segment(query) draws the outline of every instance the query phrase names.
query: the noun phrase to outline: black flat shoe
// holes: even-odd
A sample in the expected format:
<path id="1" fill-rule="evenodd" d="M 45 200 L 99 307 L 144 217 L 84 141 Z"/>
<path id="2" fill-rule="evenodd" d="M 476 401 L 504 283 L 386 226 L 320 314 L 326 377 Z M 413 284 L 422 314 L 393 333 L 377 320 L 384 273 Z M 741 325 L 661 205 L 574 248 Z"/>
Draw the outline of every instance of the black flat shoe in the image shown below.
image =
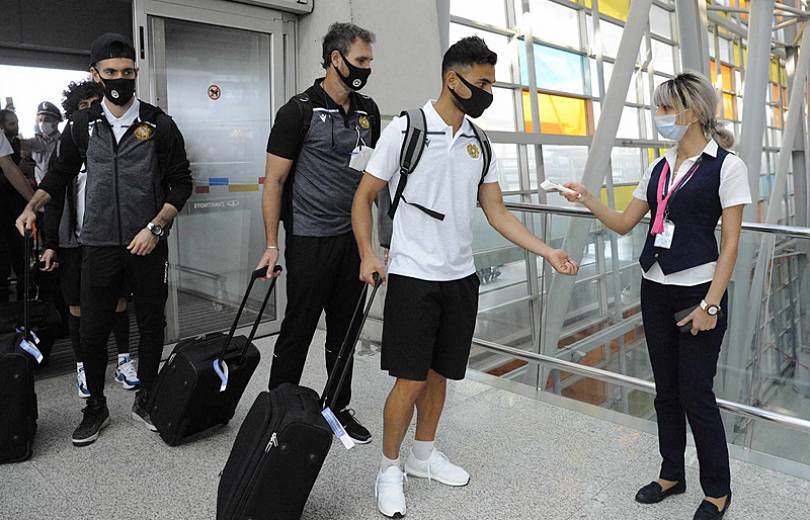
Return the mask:
<path id="1" fill-rule="evenodd" d="M 635 500 L 640 503 L 645 504 L 653 504 L 658 503 L 670 496 L 684 493 L 686 490 L 686 485 L 685 480 L 682 480 L 670 488 L 664 491 L 661 485 L 656 482 L 652 482 L 639 490 L 636 495 Z"/>
<path id="2" fill-rule="evenodd" d="M 724 517 L 725 514 L 731 504 L 732 497 L 731 493 L 729 493 L 723 510 L 721 511 L 713 504 L 705 500 L 701 503 L 692 520 L 718 520 Z"/>

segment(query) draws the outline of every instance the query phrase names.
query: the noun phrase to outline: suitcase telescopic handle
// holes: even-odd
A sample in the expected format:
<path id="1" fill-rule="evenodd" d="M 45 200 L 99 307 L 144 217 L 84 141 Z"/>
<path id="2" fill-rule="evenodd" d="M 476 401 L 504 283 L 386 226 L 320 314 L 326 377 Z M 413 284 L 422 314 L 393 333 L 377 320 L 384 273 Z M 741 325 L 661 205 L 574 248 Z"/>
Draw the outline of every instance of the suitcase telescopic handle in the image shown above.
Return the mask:
<path id="1" fill-rule="evenodd" d="M 258 279 L 266 277 L 269 266 L 255 270 L 252 274 L 249 283 L 227 337 L 218 360 L 224 359 L 226 353 L 234 336 L 246 304 L 255 282 Z M 264 299 L 262 305 L 253 325 L 248 341 L 243 348 L 241 359 L 243 359 L 247 351 L 248 345 L 252 340 L 255 334 L 271 294 L 276 286 L 277 275 L 272 280 Z M 273 269 L 273 273 L 280 274 L 283 270 L 281 266 L 276 265 Z"/>
<path id="2" fill-rule="evenodd" d="M 33 241 L 36 235 L 36 228 L 31 229 L 25 229 L 24 236 L 24 256 L 25 266 L 23 280 L 24 286 L 21 293 L 18 286 L 18 294 L 23 294 L 23 332 L 25 339 L 30 340 L 30 314 L 29 297 L 30 279 L 32 266 L 31 257 L 33 246 Z"/>
<path id="3" fill-rule="evenodd" d="M 374 283 L 371 295 L 366 303 L 365 310 L 363 304 L 368 288 L 364 286 L 355 308 L 352 318 L 339 352 L 337 360 L 327 381 L 320 400 L 321 409 L 328 405 L 331 409 L 337 400 L 339 390 L 345 381 L 357 341 L 370 312 L 375 296 L 383 281 L 379 273 L 373 272 Z M 355 330 L 355 325 L 359 319 L 359 323 Z"/>

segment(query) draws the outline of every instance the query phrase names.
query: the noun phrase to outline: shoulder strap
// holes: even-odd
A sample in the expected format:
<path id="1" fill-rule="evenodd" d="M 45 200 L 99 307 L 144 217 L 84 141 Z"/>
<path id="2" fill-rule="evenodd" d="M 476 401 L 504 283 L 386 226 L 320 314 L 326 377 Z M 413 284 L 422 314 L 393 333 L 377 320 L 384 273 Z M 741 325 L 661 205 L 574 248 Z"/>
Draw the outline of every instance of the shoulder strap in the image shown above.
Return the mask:
<path id="1" fill-rule="evenodd" d="M 291 101 L 295 103 L 299 110 L 302 122 L 301 133 L 302 138 L 306 136 L 310 128 L 313 110 L 311 99 L 306 93 L 302 93 L 291 98 Z"/>
<path id="2" fill-rule="evenodd" d="M 477 125 L 471 121 L 469 121 L 470 123 L 476 138 L 478 140 L 482 150 L 482 157 L 483 163 L 482 174 L 479 182 L 479 186 L 483 184 L 484 180 L 488 173 L 492 157 L 492 151 L 491 144 L 485 132 Z"/>
<path id="3" fill-rule="evenodd" d="M 415 169 L 419 161 L 424 150 L 426 140 L 427 126 L 425 115 L 421 108 L 401 112 L 401 116 L 405 117 L 407 122 L 405 136 L 403 140 L 400 156 L 400 177 L 396 192 L 388 213 L 389 217 L 393 219 L 400 201 L 403 197 L 403 192 L 407 183 L 407 178 Z"/>
<path id="4" fill-rule="evenodd" d="M 86 159 L 86 155 L 89 139 L 90 130 L 89 119 L 89 113 L 86 110 L 77 112 L 73 119 L 69 122 L 70 128 L 71 136 L 83 161 Z"/>

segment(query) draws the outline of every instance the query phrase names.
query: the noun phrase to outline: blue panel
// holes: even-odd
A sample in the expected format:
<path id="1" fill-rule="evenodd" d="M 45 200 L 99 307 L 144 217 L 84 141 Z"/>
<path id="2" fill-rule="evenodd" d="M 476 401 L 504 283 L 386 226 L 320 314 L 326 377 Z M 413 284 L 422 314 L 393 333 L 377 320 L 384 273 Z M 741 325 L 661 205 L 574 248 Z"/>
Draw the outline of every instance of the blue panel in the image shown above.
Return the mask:
<path id="1" fill-rule="evenodd" d="M 209 186 L 228 186 L 229 182 L 229 178 L 209 178 L 208 181 Z"/>
<path id="2" fill-rule="evenodd" d="M 582 95 L 591 95 L 590 67 L 587 58 L 581 55 L 539 44 L 534 44 L 535 65 L 538 88 Z M 525 44 L 519 41 L 519 57 L 521 82 L 525 85 L 529 83 Z"/>

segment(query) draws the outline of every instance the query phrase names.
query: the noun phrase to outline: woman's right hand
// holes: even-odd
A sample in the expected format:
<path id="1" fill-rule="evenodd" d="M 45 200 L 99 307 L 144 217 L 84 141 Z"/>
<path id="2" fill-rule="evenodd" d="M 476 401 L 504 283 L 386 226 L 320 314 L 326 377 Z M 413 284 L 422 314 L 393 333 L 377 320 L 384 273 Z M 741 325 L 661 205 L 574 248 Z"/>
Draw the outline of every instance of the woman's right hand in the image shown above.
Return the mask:
<path id="1" fill-rule="evenodd" d="M 562 185 L 565 187 L 575 191 L 575 194 L 560 192 L 562 196 L 566 198 L 569 202 L 576 203 L 574 202 L 584 203 L 585 200 L 590 194 L 587 189 L 583 184 L 576 182 L 567 182 Z"/>

